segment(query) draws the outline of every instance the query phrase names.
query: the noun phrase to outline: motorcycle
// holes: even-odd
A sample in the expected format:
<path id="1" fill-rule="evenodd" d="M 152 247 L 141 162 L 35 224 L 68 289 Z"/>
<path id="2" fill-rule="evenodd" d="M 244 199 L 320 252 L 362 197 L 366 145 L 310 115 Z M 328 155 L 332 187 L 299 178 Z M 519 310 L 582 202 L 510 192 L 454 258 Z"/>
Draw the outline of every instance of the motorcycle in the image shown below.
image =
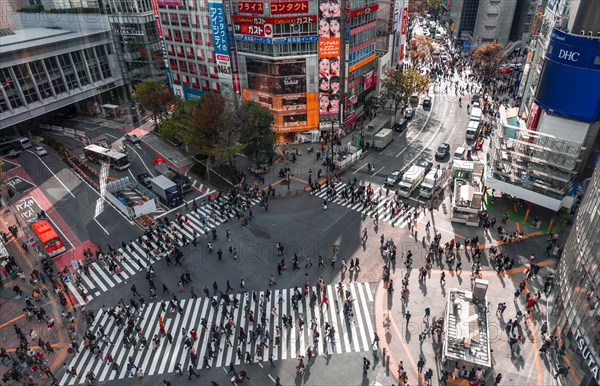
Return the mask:
<path id="1" fill-rule="evenodd" d="M 231 382 L 234 383 L 234 384 L 243 382 L 247 377 L 247 374 L 245 370 L 241 370 L 235 376 L 231 378 Z"/>

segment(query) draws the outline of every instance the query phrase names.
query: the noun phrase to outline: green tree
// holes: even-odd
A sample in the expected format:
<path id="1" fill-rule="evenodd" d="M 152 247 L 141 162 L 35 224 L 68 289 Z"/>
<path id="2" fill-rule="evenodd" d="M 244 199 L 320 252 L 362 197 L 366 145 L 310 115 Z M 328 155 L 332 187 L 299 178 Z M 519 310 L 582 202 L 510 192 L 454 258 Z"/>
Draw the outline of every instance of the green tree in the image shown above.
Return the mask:
<path id="1" fill-rule="evenodd" d="M 151 112 L 156 127 L 159 127 L 158 118 L 161 112 L 165 110 L 167 106 L 175 100 L 175 97 L 162 85 L 153 78 L 148 78 L 137 84 L 134 89 L 134 96 L 141 107 Z"/>
<path id="2" fill-rule="evenodd" d="M 491 42 L 481 46 L 473 53 L 473 57 L 475 64 L 474 68 L 476 73 L 482 77 L 485 83 L 486 83 L 493 79 L 502 61 L 504 60 L 505 56 L 502 45 L 496 42 Z"/>
<path id="3" fill-rule="evenodd" d="M 243 101 L 238 111 L 238 116 L 240 124 L 240 141 L 243 147 L 243 151 L 253 162 L 258 167 L 267 162 L 272 155 L 275 139 L 271 127 L 274 119 L 270 110 L 253 101 Z"/>
<path id="4" fill-rule="evenodd" d="M 406 104 L 411 95 L 427 91 L 430 83 L 430 79 L 426 75 L 422 75 L 419 71 L 411 69 L 406 69 L 404 70 L 391 68 L 381 83 L 384 96 L 394 102 L 394 110 L 396 115 L 402 103 Z"/>
<path id="5" fill-rule="evenodd" d="M 439 13 L 442 5 L 442 0 L 427 0 L 427 6 L 429 10 L 434 16 L 434 19 L 437 23 Z"/>

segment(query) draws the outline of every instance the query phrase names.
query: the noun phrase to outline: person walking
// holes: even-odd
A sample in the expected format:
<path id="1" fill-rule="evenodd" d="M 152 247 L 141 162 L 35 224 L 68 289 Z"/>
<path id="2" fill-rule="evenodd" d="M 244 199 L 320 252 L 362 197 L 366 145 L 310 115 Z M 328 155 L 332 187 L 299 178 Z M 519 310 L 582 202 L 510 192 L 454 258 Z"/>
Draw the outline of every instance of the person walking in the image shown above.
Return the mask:
<path id="1" fill-rule="evenodd" d="M 200 378 L 198 377 L 201 376 L 194 371 L 194 367 L 191 363 L 188 368 L 188 372 L 189 376 L 188 375 L 188 380 L 190 380 L 192 379 L 192 375 L 196 376 L 196 378 Z"/>
<path id="2" fill-rule="evenodd" d="M 407 325 L 409 324 L 411 316 L 410 311 L 407 310 L 405 314 L 406 321 Z"/>
<path id="3" fill-rule="evenodd" d="M 367 374 L 368 369 L 369 371 L 370 365 L 370 361 L 365 357 L 363 357 L 363 374 Z"/>
<path id="4" fill-rule="evenodd" d="M 418 372 L 421 373 L 422 373 L 425 362 L 423 356 L 421 356 L 417 364 Z"/>

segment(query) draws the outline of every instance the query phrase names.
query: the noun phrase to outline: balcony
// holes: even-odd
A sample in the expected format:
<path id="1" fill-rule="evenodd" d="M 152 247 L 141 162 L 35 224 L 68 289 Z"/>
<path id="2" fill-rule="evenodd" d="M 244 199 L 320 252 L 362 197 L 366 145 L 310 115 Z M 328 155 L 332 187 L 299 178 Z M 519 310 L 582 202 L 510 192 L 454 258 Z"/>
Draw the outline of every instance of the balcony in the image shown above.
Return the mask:
<path id="1" fill-rule="evenodd" d="M 197 89 L 200 88 L 199 84 L 195 83 L 194 84 L 193 82 L 192 87 Z"/>
<path id="2" fill-rule="evenodd" d="M 195 56 L 193 54 L 189 53 L 186 55 L 188 58 L 192 58 Z"/>
<path id="3" fill-rule="evenodd" d="M 177 36 L 173 39 L 176 41 L 181 41 L 181 37 Z"/>
<path id="4" fill-rule="evenodd" d="M 179 79 L 175 79 L 174 78 L 173 83 L 178 84 L 180 83 L 180 80 Z"/>
<path id="5" fill-rule="evenodd" d="M 172 37 L 170 36 L 165 35 L 164 38 L 166 40 L 172 40 Z"/>
<path id="6" fill-rule="evenodd" d="M 178 51 L 177 56 L 182 57 L 184 57 L 185 56 L 183 52 L 179 52 Z"/>

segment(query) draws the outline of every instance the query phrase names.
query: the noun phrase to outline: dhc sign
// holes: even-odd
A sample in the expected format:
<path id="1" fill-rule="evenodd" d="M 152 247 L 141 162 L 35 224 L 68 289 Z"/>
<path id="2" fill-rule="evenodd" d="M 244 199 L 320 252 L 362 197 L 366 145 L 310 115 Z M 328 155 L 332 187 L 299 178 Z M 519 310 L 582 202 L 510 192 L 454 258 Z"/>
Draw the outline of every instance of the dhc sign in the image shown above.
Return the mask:
<path id="1" fill-rule="evenodd" d="M 561 50 L 560 48 L 558 57 L 561 59 L 565 59 L 573 62 L 577 62 L 579 59 L 580 53 L 574 51 L 570 51 L 562 49 Z"/>
<path id="2" fill-rule="evenodd" d="M 569 34 L 554 28 L 551 35 L 545 57 L 535 97 L 535 103 L 543 109 L 556 116 L 583 122 L 594 122 L 600 120 L 600 62 L 596 62 L 596 58 L 600 56 L 600 39 L 590 39 L 584 36 Z"/>

